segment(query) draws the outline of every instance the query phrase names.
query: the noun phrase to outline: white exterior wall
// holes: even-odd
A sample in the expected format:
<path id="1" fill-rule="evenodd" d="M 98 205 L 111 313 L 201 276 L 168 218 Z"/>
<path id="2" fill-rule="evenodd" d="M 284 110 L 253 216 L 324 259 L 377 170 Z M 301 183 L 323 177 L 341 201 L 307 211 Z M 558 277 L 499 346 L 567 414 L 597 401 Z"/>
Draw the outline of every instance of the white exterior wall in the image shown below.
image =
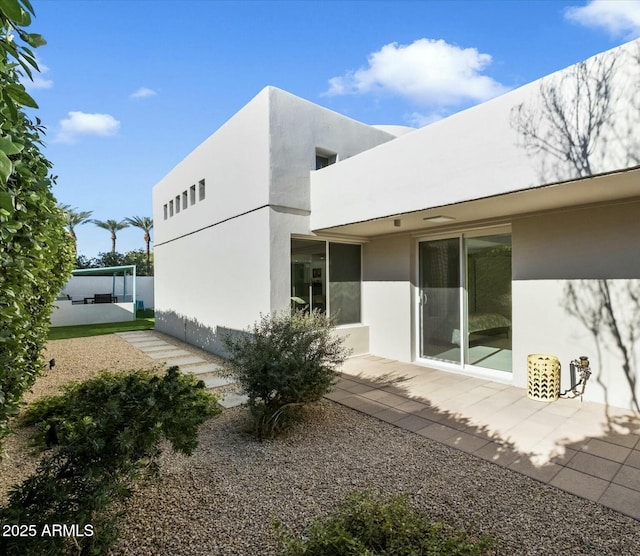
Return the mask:
<path id="1" fill-rule="evenodd" d="M 269 278 L 269 88 L 262 91 L 216 132 L 199 146 L 155 186 L 153 194 L 155 244 L 154 251 L 155 273 L 155 309 L 157 329 L 216 353 L 225 353 L 221 340 L 226 331 L 246 328 L 263 312 L 270 311 Z M 165 220 L 163 206 L 185 191 L 189 197 L 190 185 L 196 185 L 196 203 Z M 205 179 L 206 197 L 201 202 L 198 197 L 198 183 Z"/>
<path id="2" fill-rule="evenodd" d="M 512 125 L 512 109 L 523 103 L 528 106 L 539 106 L 541 80 L 415 131 L 312 175 L 311 182 L 312 217 L 310 226 L 315 230 L 503 194 L 576 178 L 576 171 L 567 166 L 560 165 L 549 155 L 541 151 L 534 155 L 521 146 L 521 138 Z M 637 164 L 637 149 L 628 148 L 638 146 L 637 127 L 639 116 L 636 106 L 640 67 L 633 55 L 640 44 L 639 40 L 598 56 L 617 56 L 618 70 L 611 82 L 614 120 L 612 128 L 603 129 L 597 152 L 592 155 L 594 174 L 609 172 Z M 563 74 L 559 73 L 546 77 L 544 83 L 557 83 Z M 587 63 L 591 68 L 596 60 L 590 59 Z"/>
<path id="3" fill-rule="evenodd" d="M 54 308 L 51 315 L 50 323 L 52 327 L 81 325 L 103 323 L 107 323 L 129 321 L 135 320 L 135 311 L 133 303 L 113 303 L 78 305 L 78 304 L 73 305 L 69 300 L 54 301 Z"/>
<path id="4" fill-rule="evenodd" d="M 154 246 L 154 261 L 158 254 L 158 247 L 167 241 L 267 205 L 269 200 L 269 88 L 262 91 L 214 134 L 202 143 L 156 185 L 153 190 Z M 197 185 L 201 179 L 205 179 L 206 198 L 164 221 L 163 206 L 185 191 L 189 192 L 190 185 Z"/>
<path id="5" fill-rule="evenodd" d="M 98 276 L 86 275 L 84 276 L 73 276 L 67 283 L 62 290 L 62 295 L 69 295 L 74 300 L 81 300 L 86 297 L 92 297 L 96 293 L 112 293 L 113 285 L 113 276 Z M 154 307 L 154 276 L 136 276 L 136 300 L 143 300 L 146 310 Z M 120 295 L 123 290 L 123 276 L 116 276 L 116 296 Z M 133 276 L 127 276 L 126 283 L 126 289 L 127 295 L 131 295 L 133 291 Z"/>
<path id="6" fill-rule="evenodd" d="M 587 384 L 585 399 L 623 407 L 632 407 L 632 397 L 628 379 L 623 369 L 624 359 L 606 319 L 597 322 L 593 319 L 602 300 L 599 287 L 605 280 L 610 292 L 616 323 L 632 364 L 631 375 L 639 378 L 640 344 L 637 339 L 640 334 L 640 300 L 634 300 L 631 293 L 640 293 L 640 218 L 640 200 L 621 204 L 534 216 L 513 221 L 513 340 L 514 384 L 525 387 L 527 378 L 527 354 L 544 353 L 559 357 L 562 365 L 562 389 L 569 388 L 569 362 L 581 355 L 589 356 L 594 374 Z M 567 288 L 570 283 L 575 288 L 583 320 L 567 311 Z M 640 383 L 636 388 L 636 397 L 640 397 Z M 594 328 L 596 335 L 590 332 L 586 324 Z"/>
<path id="7" fill-rule="evenodd" d="M 336 152 L 339 160 L 377 144 L 393 139 L 392 135 L 339 115 L 273 87 L 267 87 L 174 169 L 154 188 L 156 324 L 158 329 L 215 352 L 224 353 L 220 340 L 221 331 L 246 329 L 264 313 L 288 309 L 290 305 L 290 234 L 309 235 L 309 173 L 315 169 L 316 148 Z M 206 198 L 164 220 L 163 206 L 205 178 Z"/>
<path id="8" fill-rule="evenodd" d="M 363 245 L 363 282 L 362 286 L 363 310 L 363 322 L 370 328 L 370 350 L 373 354 L 404 361 L 413 361 L 412 344 L 413 333 L 412 300 L 412 251 L 413 239 L 407 235 L 398 237 L 374 240 Z"/>
<path id="9" fill-rule="evenodd" d="M 271 177 L 270 204 L 275 205 L 310 210 L 310 175 L 320 173 L 326 169 L 315 172 L 316 147 L 337 154 L 337 167 L 352 156 L 394 139 L 394 135 L 346 117 L 280 90 L 272 88 L 270 104 L 271 154 Z"/>
<path id="10" fill-rule="evenodd" d="M 201 346 L 213 352 L 222 352 L 220 334 L 225 332 L 221 329 L 243 330 L 255 321 L 260 314 L 270 312 L 270 266 L 269 209 L 265 208 L 206 229 L 196 234 L 181 238 L 161 246 L 161 257 L 155 256 L 156 280 L 156 327 L 189 343 Z"/>

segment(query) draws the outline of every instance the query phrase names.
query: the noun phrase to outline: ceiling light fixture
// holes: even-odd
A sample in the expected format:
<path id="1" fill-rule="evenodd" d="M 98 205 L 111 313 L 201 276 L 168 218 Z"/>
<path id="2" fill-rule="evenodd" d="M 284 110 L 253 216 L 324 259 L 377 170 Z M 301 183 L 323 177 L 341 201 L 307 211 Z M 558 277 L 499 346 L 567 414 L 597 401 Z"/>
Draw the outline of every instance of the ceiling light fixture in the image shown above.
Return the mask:
<path id="1" fill-rule="evenodd" d="M 442 223 L 449 222 L 455 220 L 455 218 L 450 216 L 438 215 L 439 216 L 427 217 L 423 218 L 424 221 L 436 223 Z"/>

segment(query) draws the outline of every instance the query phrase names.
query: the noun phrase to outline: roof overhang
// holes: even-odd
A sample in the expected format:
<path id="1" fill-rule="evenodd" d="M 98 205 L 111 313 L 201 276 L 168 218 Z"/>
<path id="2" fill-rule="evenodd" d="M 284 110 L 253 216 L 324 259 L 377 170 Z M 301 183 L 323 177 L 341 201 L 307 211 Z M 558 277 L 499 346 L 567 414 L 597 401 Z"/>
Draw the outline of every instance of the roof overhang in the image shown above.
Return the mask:
<path id="1" fill-rule="evenodd" d="M 491 221 L 506 222 L 514 218 L 543 212 L 574 209 L 586 206 L 624 202 L 640 201 L 640 166 L 626 170 L 504 194 L 447 205 L 435 206 L 360 222 L 355 222 L 334 227 L 312 230 L 317 234 L 364 238 L 419 231 L 446 229 Z M 446 221 L 441 218 L 431 219 L 435 217 L 445 217 Z"/>
<path id="2" fill-rule="evenodd" d="M 136 265 L 123 265 L 121 266 L 104 267 L 98 268 L 76 269 L 72 271 L 72 276 L 81 276 L 85 275 L 104 276 L 123 275 L 127 274 L 131 275 L 135 275 L 136 271 Z"/>

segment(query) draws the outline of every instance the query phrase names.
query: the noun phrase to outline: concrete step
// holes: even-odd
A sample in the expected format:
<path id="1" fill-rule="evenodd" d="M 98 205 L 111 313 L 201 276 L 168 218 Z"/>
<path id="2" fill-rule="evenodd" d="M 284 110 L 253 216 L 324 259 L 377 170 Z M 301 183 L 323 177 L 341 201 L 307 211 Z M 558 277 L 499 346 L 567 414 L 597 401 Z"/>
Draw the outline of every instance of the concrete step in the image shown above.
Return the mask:
<path id="1" fill-rule="evenodd" d="M 221 366 L 214 363 L 208 363 L 210 364 L 198 365 L 193 365 L 181 369 L 184 373 L 188 373 L 196 375 L 211 373 L 217 372 L 221 370 Z"/>
<path id="2" fill-rule="evenodd" d="M 163 362 L 170 366 L 178 365 L 177 366 L 196 364 L 205 362 L 201 357 L 190 355 L 182 357 L 164 358 Z M 152 354 L 146 354 L 151 356 Z"/>
<path id="3" fill-rule="evenodd" d="M 175 358 L 185 356 L 189 356 L 191 355 L 188 351 L 176 348 L 170 350 L 168 349 L 163 351 L 150 353 L 147 354 L 150 358 L 155 359 L 162 359 Z"/>
<path id="4" fill-rule="evenodd" d="M 232 408 L 241 405 L 248 403 L 248 397 L 246 394 L 239 392 L 226 392 L 223 396 L 220 402 L 221 405 L 226 408 Z"/>
<path id="5" fill-rule="evenodd" d="M 233 378 L 224 377 L 220 376 L 213 376 L 209 377 L 203 379 L 205 386 L 210 389 L 237 383 Z"/>

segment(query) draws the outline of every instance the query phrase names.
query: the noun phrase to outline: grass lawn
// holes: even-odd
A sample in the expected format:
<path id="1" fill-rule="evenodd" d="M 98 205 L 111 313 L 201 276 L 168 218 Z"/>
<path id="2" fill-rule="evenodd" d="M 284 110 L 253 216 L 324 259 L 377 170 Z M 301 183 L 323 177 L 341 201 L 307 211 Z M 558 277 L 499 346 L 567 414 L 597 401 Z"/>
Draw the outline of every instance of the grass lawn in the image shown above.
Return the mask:
<path id="1" fill-rule="evenodd" d="M 120 322 L 70 326 L 54 327 L 50 327 L 49 332 L 48 339 L 53 340 L 66 339 L 110 334 L 118 332 L 144 330 L 152 329 L 155 324 L 155 320 L 152 309 L 143 311 L 138 311 L 136 320 Z"/>

